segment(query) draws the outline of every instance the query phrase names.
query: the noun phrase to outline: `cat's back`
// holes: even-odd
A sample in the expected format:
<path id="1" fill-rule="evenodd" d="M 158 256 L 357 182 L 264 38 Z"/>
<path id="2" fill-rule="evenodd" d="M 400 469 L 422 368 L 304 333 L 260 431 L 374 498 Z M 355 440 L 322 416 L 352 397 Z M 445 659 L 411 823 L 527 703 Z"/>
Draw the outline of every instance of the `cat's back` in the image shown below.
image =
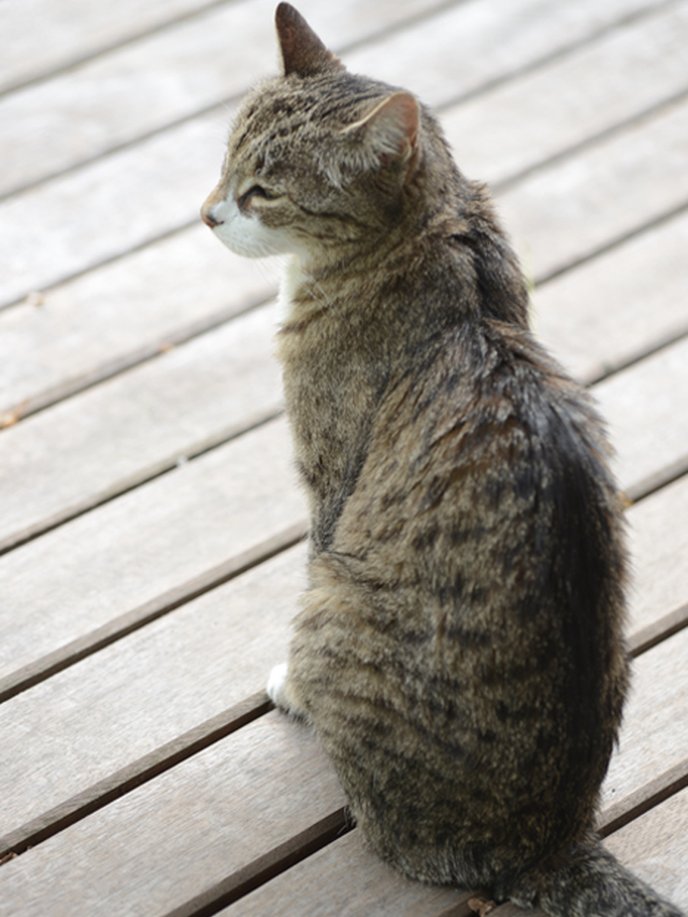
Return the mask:
<path id="1" fill-rule="evenodd" d="M 349 515 L 360 505 L 360 523 L 389 520 L 396 515 L 403 517 L 405 535 L 418 539 L 417 525 L 447 531 L 459 547 L 469 519 L 473 524 L 476 546 L 496 526 L 511 526 L 521 515 L 537 528 L 558 523 L 563 513 L 570 525 L 586 527 L 586 518 L 571 515 L 579 499 L 589 511 L 618 516 L 618 497 L 608 466 L 609 451 L 603 426 L 587 393 L 558 366 L 523 328 L 505 323 L 470 319 L 452 324 L 400 362 L 379 405 L 359 481 L 348 506 Z M 511 541 L 521 540 L 517 531 L 512 531 Z M 378 540 L 371 530 L 370 548 Z"/>
<path id="2" fill-rule="evenodd" d="M 382 400 L 358 483 L 344 508 L 335 533 L 333 549 L 359 559 L 366 576 L 376 587 L 369 600 L 382 608 L 386 595 L 391 599 L 390 614 L 399 624 L 401 640 L 405 629 L 422 636 L 451 666 L 460 665 L 480 646 L 486 652 L 472 657 L 481 666 L 502 659 L 501 678 L 522 668 L 525 657 L 535 679 L 552 680 L 555 690 L 580 692 L 572 706 L 578 710 L 599 708 L 601 683 L 613 655 L 622 668 L 623 585 L 625 561 L 618 495 L 607 462 L 608 449 L 603 427 L 587 394 L 558 367 L 523 329 L 491 321 L 459 323 L 417 352 Z M 571 707 L 571 698 L 562 696 L 552 702 Z"/>
<path id="3" fill-rule="evenodd" d="M 453 327 L 416 353 L 383 398 L 357 485 L 344 507 L 330 551 L 313 566 L 318 601 L 337 595 L 321 639 L 328 635 L 327 678 L 342 683 L 334 720 L 326 709 L 317 713 L 319 725 L 352 799 L 361 793 L 358 752 L 348 755 L 349 735 L 365 743 L 371 771 L 385 786 L 386 822 L 407 828 L 403 807 L 412 787 L 422 787 L 423 807 L 450 824 L 463 800 L 472 799 L 462 816 L 467 835 L 486 840 L 491 831 L 482 828 L 498 815 L 502 828 L 535 845 L 584 829 L 616 735 L 626 672 L 621 639 L 623 553 L 616 493 L 605 463 L 605 439 L 588 397 L 520 330 L 490 322 Z M 399 754 L 406 756 L 404 779 L 387 763 Z M 538 814 L 527 809 L 538 786 Z M 533 817 L 532 834 L 527 840 L 521 826 Z M 514 820 L 505 825 L 502 808 L 510 809 Z"/>

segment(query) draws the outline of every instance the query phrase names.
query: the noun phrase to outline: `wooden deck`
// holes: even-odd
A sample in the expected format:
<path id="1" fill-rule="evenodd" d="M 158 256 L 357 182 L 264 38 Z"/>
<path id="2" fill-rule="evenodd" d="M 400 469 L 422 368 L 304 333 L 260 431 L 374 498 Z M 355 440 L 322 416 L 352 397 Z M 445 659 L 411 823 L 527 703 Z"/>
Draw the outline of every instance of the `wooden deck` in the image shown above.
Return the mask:
<path id="1" fill-rule="evenodd" d="M 0 428 L 0 915 L 50 917 L 141 915 L 467 915 L 467 893 L 409 883 L 370 856 L 343 814 L 343 795 L 311 733 L 270 709 L 262 689 L 272 664 L 284 658 L 304 564 L 305 503 L 294 481 L 273 346 L 276 267 L 234 258 L 198 223 L 198 207 L 218 175 L 227 120 L 246 87 L 276 66 L 272 0 L 25 0 L 0 4 L 0 140 Z M 600 824 L 617 856 L 688 910 L 688 283 L 688 0 L 393 0 L 301 0 L 297 5 L 352 68 L 408 87 L 438 108 L 464 172 L 489 181 L 534 287 L 534 315 L 541 336 L 562 361 L 592 388 L 611 427 L 628 508 L 635 573 L 628 635 L 637 661 L 622 739 L 605 784 Z M 517 913 L 507 904 L 494 917 Z"/>

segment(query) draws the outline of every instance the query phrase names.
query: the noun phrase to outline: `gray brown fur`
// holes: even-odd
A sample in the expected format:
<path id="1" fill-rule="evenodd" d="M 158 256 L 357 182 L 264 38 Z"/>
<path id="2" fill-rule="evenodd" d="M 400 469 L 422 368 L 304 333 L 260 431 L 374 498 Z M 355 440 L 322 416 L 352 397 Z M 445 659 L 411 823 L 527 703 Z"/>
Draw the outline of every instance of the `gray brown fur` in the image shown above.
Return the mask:
<path id="1" fill-rule="evenodd" d="M 247 100 L 233 129 L 223 176 L 204 211 L 244 182 L 261 184 L 238 200 L 239 210 L 292 237 L 302 263 L 291 297 L 291 316 L 278 335 L 287 404 L 299 469 L 312 506 L 310 584 L 295 624 L 283 704 L 312 722 L 348 795 L 353 815 L 379 856 L 420 880 L 487 888 L 495 897 L 543 907 L 551 915 L 678 915 L 599 846 L 593 832 L 598 794 L 617 735 L 629 676 L 622 634 L 626 559 L 619 496 L 609 471 L 607 440 L 591 400 L 540 347 L 527 328 L 527 288 L 483 186 L 469 181 L 456 168 L 436 120 L 407 93 L 346 71 L 290 6 L 281 4 L 276 15 L 286 74 L 264 84 Z"/>

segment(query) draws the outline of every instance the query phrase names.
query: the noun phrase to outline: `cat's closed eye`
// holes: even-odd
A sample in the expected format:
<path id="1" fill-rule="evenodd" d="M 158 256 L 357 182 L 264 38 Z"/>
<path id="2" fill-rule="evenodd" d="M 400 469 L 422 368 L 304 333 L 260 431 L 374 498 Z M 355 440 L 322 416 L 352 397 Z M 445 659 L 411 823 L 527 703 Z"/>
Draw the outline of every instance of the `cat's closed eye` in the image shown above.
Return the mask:
<path id="1" fill-rule="evenodd" d="M 252 199 L 259 198 L 265 200 L 273 200 L 280 196 L 279 195 L 259 184 L 254 184 L 239 196 L 237 203 L 242 210 Z"/>

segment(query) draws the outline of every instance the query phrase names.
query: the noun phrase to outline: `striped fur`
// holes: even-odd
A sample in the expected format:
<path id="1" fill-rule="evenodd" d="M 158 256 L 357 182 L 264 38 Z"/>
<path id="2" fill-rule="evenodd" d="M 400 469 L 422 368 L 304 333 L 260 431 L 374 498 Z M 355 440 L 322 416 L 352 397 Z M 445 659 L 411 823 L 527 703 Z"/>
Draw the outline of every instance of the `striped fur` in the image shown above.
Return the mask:
<path id="1" fill-rule="evenodd" d="M 243 251 L 245 233 L 256 233 L 255 254 L 285 250 L 294 254 L 284 294 L 290 311 L 278 339 L 287 404 L 299 470 L 311 505 L 309 584 L 297 619 L 288 664 L 274 675 L 269 691 L 279 704 L 313 723 L 346 789 L 354 815 L 376 852 L 410 876 L 429 881 L 488 888 L 496 896 L 544 906 L 551 915 L 677 915 L 598 847 L 593 831 L 598 792 L 616 739 L 627 685 L 627 660 L 622 636 L 626 561 L 619 498 L 607 465 L 609 449 L 591 400 L 536 343 L 528 330 L 526 285 L 483 186 L 468 181 L 456 168 L 436 120 L 406 92 L 347 72 L 290 6 L 280 3 L 277 16 L 285 73 L 259 87 L 245 102 L 231 135 L 222 176 L 203 213 L 224 242 Z"/>

